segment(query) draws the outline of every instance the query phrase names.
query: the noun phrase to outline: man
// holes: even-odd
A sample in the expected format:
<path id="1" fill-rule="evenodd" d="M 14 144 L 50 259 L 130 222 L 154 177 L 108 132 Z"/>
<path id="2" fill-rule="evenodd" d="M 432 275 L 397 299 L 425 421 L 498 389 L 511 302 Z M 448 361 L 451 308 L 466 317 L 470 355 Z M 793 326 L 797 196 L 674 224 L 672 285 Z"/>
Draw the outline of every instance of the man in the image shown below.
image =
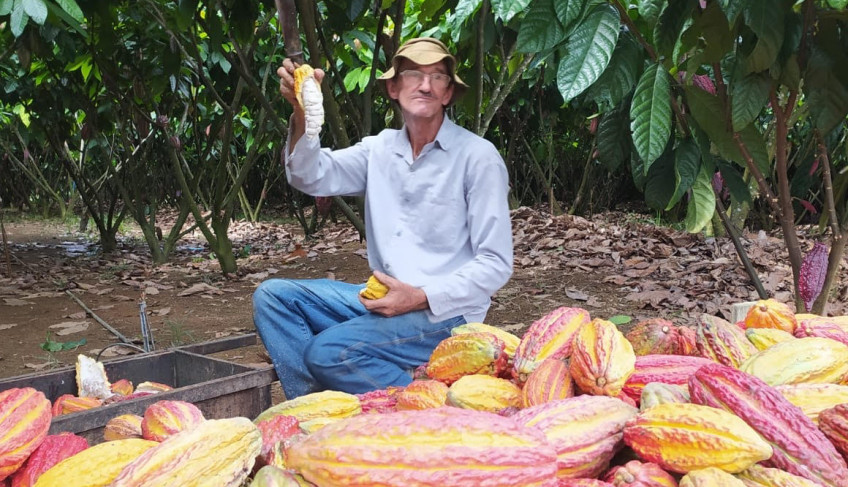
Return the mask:
<path id="1" fill-rule="evenodd" d="M 363 285 L 327 280 L 268 280 L 254 294 L 254 323 L 273 361 L 287 399 L 325 389 L 357 393 L 411 383 L 413 368 L 427 362 L 437 343 L 449 336 L 451 328 L 467 322 L 483 322 L 493 294 L 507 282 L 512 272 L 513 248 L 507 196 L 508 177 L 502 158 L 491 143 L 453 124 L 444 111 L 467 87 L 456 74 L 456 61 L 444 45 L 434 38 L 417 38 L 402 45 L 392 60 L 392 68 L 378 79 L 388 96 L 399 104 L 405 124 L 401 130 L 387 129 L 348 148 L 333 151 L 320 148 L 318 137 L 304 137 L 305 116 L 294 95 L 293 64 L 288 58 L 278 71 L 281 94 L 295 107 L 284 157 L 288 183 L 313 196 L 364 195 L 368 260 L 374 275 L 390 289 L 385 297 L 373 301 L 358 297 Z M 316 81 L 321 82 L 324 72 L 315 70 Z"/>

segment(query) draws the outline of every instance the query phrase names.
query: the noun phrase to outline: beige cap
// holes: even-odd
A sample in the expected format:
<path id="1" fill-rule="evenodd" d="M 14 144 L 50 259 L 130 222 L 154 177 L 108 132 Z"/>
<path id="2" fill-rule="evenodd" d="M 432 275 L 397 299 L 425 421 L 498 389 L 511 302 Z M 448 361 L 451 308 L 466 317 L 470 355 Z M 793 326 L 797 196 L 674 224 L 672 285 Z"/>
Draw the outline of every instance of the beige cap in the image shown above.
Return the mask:
<path id="1" fill-rule="evenodd" d="M 386 91 L 386 81 L 395 77 L 401 58 L 405 58 L 419 65 L 429 65 L 445 60 L 453 80 L 454 88 L 451 105 L 469 88 L 456 73 L 456 59 L 442 42 L 434 38 L 426 37 L 410 39 L 400 47 L 392 59 L 392 67 L 376 79 L 385 93 Z"/>

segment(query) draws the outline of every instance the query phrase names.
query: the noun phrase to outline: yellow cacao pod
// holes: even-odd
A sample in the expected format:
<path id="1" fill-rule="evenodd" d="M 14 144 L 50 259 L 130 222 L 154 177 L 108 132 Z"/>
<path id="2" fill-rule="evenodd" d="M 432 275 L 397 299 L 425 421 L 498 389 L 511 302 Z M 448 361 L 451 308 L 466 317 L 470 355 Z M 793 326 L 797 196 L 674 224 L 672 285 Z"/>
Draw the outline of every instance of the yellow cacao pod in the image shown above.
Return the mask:
<path id="1" fill-rule="evenodd" d="M 194 428 L 206 419 L 198 407 L 191 403 L 185 401 L 171 400 L 162 400 L 154 403 L 146 408 L 141 425 L 143 438 L 160 442 L 181 431 Z"/>
<path id="2" fill-rule="evenodd" d="M 136 459 L 149 449 L 158 446 L 157 442 L 136 438 L 130 438 L 100 443 L 82 451 L 66 459 L 52 467 L 38 478 L 35 487 L 104 487 L 111 484 L 125 466 Z"/>
<path id="3" fill-rule="evenodd" d="M 299 422 L 303 422 L 322 417 L 346 417 L 361 414 L 361 403 L 357 396 L 339 391 L 328 390 L 309 394 L 285 401 L 271 407 L 262 412 L 253 422 L 259 422 L 280 415 L 294 416 Z"/>
<path id="4" fill-rule="evenodd" d="M 435 380 L 415 380 L 397 395 L 397 402 L 396 406 L 397 410 L 417 410 L 433 408 L 444 406 L 447 400 L 448 386 L 442 382 Z"/>
<path id="5" fill-rule="evenodd" d="M 452 406 L 483 411 L 496 412 L 509 407 L 521 407 L 521 389 L 516 385 L 508 380 L 487 375 L 474 374 L 462 377 L 451 385 L 447 393 L 446 404 Z"/>
<path id="6" fill-rule="evenodd" d="M 579 389 L 589 394 L 597 395 L 618 396 L 628 378 L 635 370 L 636 356 L 630 343 L 611 321 L 596 318 L 579 329 L 574 339 L 572 355 L 570 363 L 570 372 Z"/>
<path id="7" fill-rule="evenodd" d="M 482 323 L 473 322 L 460 325 L 451 329 L 451 336 L 466 333 L 488 332 L 499 338 L 504 344 L 504 351 L 510 360 L 513 358 L 516 350 L 520 342 L 520 338 L 509 332 L 494 326 Z"/>
<path id="8" fill-rule="evenodd" d="M 759 465 L 754 465 L 736 475 L 743 483 L 747 487 L 820 487 L 820 484 L 777 468 L 770 468 Z"/>
<path id="9" fill-rule="evenodd" d="M 750 328 L 745 331 L 746 338 L 760 351 L 768 348 L 777 343 L 795 339 L 794 335 L 788 332 L 779 329 L 771 328 Z"/>
<path id="10" fill-rule="evenodd" d="M 428 377 L 450 384 L 466 375 L 481 374 L 496 376 L 506 369 L 508 358 L 504 351 L 504 343 L 493 334 L 484 332 L 466 333 L 448 337 L 440 342 L 432 352 L 426 367 Z"/>
<path id="11" fill-rule="evenodd" d="M 779 385 L 775 387 L 788 401 L 802 410 L 807 417 L 817 424 L 819 415 L 824 410 L 834 407 L 839 404 L 848 403 L 848 385 L 832 384 L 795 384 Z"/>
<path id="12" fill-rule="evenodd" d="M 687 403 L 683 404 L 668 403 L 657 405 L 640 413 L 624 427 L 624 440 L 643 460 L 655 463 L 670 471 L 685 473 L 710 467 L 716 467 L 731 473 L 739 472 L 758 462 L 769 459 L 773 453 L 772 446 L 744 421 L 732 413 L 712 407 Z"/>
<path id="13" fill-rule="evenodd" d="M 156 446 L 146 451 L 133 461 L 126 465 L 110 486 L 114 487 L 169 486 L 194 487 L 239 487 L 246 480 L 261 450 L 262 438 L 259 429 L 247 418 L 236 417 L 227 419 L 207 420 L 192 429 L 182 431 L 169 437 Z"/>
<path id="14" fill-rule="evenodd" d="M 745 487 L 742 481 L 730 474 L 720 469 L 713 467 L 710 467 L 693 471 L 682 477 L 678 487 Z"/>
<path id="15" fill-rule="evenodd" d="M 372 300 L 375 299 L 379 299 L 383 297 L 388 293 L 389 289 L 373 275 L 371 275 L 366 282 L 366 287 L 361 290 L 360 294 L 363 298 Z"/>
<path id="16" fill-rule="evenodd" d="M 848 345 L 827 338 L 813 337 L 806 337 L 778 343 L 753 355 L 740 365 L 739 369 L 754 376 L 773 386 L 787 384 L 810 383 L 840 383 L 848 374 Z"/>

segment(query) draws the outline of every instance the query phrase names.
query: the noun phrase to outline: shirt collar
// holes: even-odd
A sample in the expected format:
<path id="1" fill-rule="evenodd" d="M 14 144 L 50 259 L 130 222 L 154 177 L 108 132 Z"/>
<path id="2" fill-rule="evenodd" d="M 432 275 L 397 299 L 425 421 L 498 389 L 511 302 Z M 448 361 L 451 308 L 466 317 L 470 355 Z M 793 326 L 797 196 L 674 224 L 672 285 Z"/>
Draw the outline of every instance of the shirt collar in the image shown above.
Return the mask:
<path id="1" fill-rule="evenodd" d="M 455 137 L 457 125 L 445 115 L 439 130 L 434 140 L 434 147 L 447 151 L 451 145 Z M 411 145 L 408 135 L 406 123 L 398 133 L 398 143 L 395 152 L 399 155 L 403 155 Z"/>

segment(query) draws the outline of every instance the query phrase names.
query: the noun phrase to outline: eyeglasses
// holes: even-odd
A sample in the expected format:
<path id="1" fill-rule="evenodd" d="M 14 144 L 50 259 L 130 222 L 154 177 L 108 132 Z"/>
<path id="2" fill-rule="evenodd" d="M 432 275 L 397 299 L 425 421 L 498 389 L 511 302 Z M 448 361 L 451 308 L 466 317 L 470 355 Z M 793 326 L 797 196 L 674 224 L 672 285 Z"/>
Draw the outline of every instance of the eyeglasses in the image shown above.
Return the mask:
<path id="1" fill-rule="evenodd" d="M 429 78 L 431 86 L 444 90 L 451 82 L 451 76 L 443 73 L 431 73 L 427 74 L 417 70 L 404 70 L 399 73 L 399 75 L 416 86 L 422 84 L 425 78 Z"/>

